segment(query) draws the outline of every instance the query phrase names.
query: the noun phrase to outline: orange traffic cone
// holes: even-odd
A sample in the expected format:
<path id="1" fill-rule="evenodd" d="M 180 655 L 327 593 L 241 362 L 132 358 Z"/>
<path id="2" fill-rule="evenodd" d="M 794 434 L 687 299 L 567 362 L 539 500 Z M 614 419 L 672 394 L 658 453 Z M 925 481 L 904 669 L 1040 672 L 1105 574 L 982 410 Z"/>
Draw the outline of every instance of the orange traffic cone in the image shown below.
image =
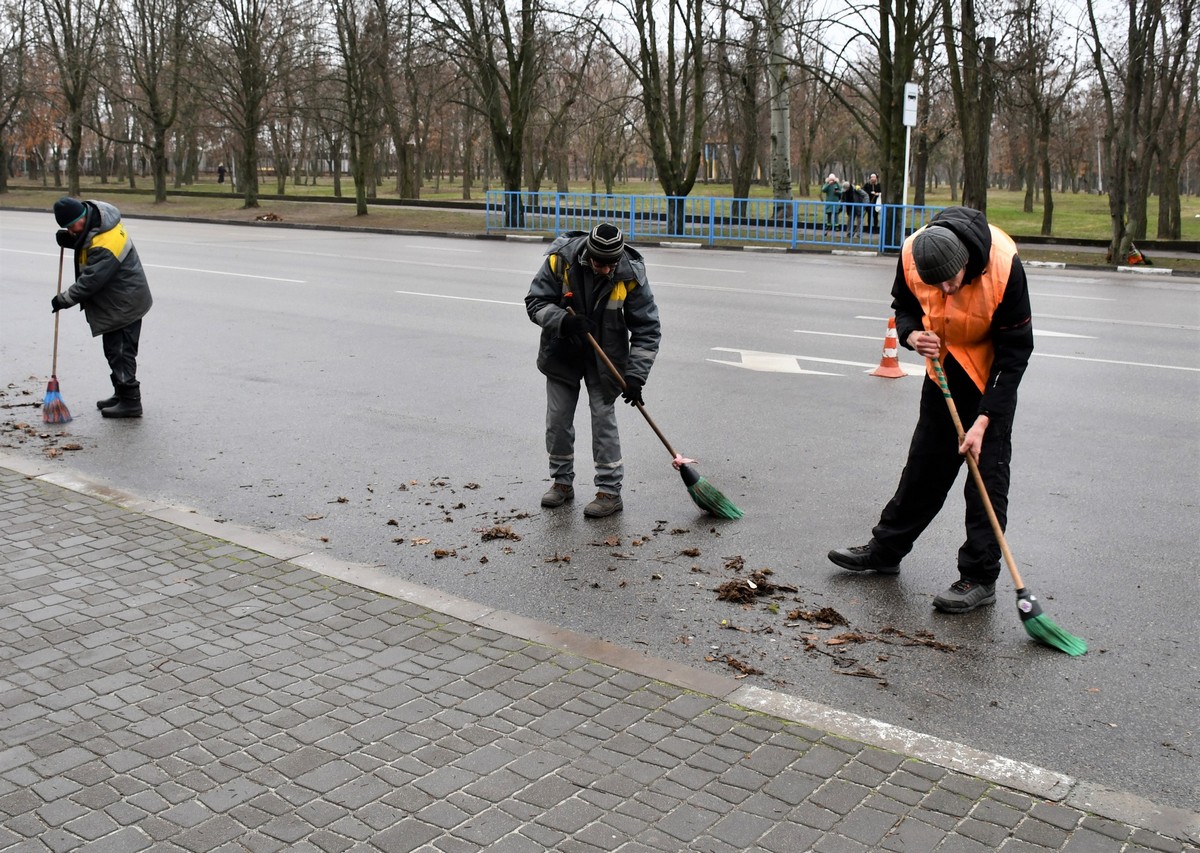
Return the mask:
<path id="1" fill-rule="evenodd" d="M 890 317 L 883 347 L 883 353 L 880 364 L 870 375 L 888 378 L 900 378 L 906 375 L 898 360 L 898 340 L 894 317 Z"/>

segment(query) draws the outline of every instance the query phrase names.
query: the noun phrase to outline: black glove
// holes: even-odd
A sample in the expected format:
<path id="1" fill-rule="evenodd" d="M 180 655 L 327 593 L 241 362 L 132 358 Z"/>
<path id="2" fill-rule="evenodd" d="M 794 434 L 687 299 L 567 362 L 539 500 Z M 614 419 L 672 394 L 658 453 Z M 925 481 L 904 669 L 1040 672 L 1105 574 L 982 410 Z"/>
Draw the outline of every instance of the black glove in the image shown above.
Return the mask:
<path id="1" fill-rule="evenodd" d="M 71 234 L 67 229 L 61 229 L 56 232 L 56 241 L 60 247 L 67 249 L 74 248 L 76 241 L 76 235 Z"/>
<path id="2" fill-rule="evenodd" d="M 65 295 L 61 294 L 57 294 L 52 297 L 52 313 L 56 313 L 60 310 L 71 306 L 71 304 Z"/>
<path id="3" fill-rule="evenodd" d="M 595 334 L 597 327 L 593 321 L 586 317 L 575 314 L 569 314 L 562 321 L 560 328 L 560 336 L 564 337 L 587 334 Z"/>
<path id="4" fill-rule="evenodd" d="M 625 379 L 625 388 L 621 395 L 625 402 L 632 406 L 641 405 L 645 405 L 642 396 L 642 390 L 644 386 L 644 381 L 635 377 L 626 376 Z"/>

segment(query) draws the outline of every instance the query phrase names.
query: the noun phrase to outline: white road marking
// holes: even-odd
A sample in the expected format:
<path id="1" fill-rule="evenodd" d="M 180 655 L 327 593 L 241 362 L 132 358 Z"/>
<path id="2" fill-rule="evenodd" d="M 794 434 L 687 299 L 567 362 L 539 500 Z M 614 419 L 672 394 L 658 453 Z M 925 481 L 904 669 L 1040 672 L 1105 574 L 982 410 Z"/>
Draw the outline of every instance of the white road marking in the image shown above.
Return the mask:
<path id="1" fill-rule="evenodd" d="M 1047 330 L 1040 329 L 1035 326 L 1034 331 L 1035 338 L 1040 337 L 1049 337 L 1096 340 L 1096 336 L 1081 335 L 1069 333 L 1056 332 Z"/>
<path id="2" fill-rule="evenodd" d="M 653 269 L 675 269 L 689 271 L 722 272 L 722 273 L 745 274 L 746 270 L 740 269 L 718 268 L 664 264 L 657 261 L 653 263 Z"/>
<path id="3" fill-rule="evenodd" d="M 812 362 L 866 368 L 869 372 L 879 365 L 868 363 L 797 355 L 746 350 L 736 348 L 714 347 L 714 351 L 741 354 L 742 362 L 723 361 L 715 359 L 707 360 L 717 363 L 760 371 L 790 373 L 817 373 L 799 368 L 797 361 Z M 1196 372 L 1200 372 L 1200 367 L 1135 362 L 1034 352 L 1033 357 L 1061 359 L 1094 363 Z M 919 375 L 925 372 L 923 367 L 902 362 L 900 366 L 907 375 Z M 826 375 L 844 375 L 840 374 L 821 374 Z"/>
<path id="4" fill-rule="evenodd" d="M 397 294 L 417 296 L 462 301 L 468 301 L 504 305 L 524 307 L 524 302 L 516 302 L 488 299 L 457 296 L 439 293 L 431 293 L 400 291 L 393 291 Z"/>
<path id="5" fill-rule="evenodd" d="M 870 340 L 879 340 L 884 336 L 868 335 L 861 335 L 829 332 L 808 330 L 797 329 L 793 332 L 801 334 L 859 339 Z"/>
<path id="6" fill-rule="evenodd" d="M 759 372 L 840 376 L 844 374 L 808 370 L 801 368 L 798 363 L 795 356 L 722 348 L 714 348 L 715 351 L 734 352 L 741 354 L 741 361 L 726 361 L 718 359 L 706 359 L 710 362 L 748 369 Z"/>
<path id="7" fill-rule="evenodd" d="M 1034 352 L 1033 357 L 1051 358 L 1117 365 L 1154 368 L 1158 369 L 1179 370 L 1191 372 L 1200 372 L 1200 367 L 1195 367 L 1149 363 L 1140 363 L 1136 362 L 1062 355 Z"/>
<path id="8" fill-rule="evenodd" d="M 291 283 L 306 283 L 306 280 L 300 280 L 267 276 L 244 274 L 215 270 L 196 268 L 191 268 L 152 264 L 143 264 L 144 267 L 152 269 L 162 269 L 225 276 Z"/>
<path id="9" fill-rule="evenodd" d="M 789 354 L 754 351 L 734 348 L 714 347 L 713 350 L 719 352 L 737 353 L 742 357 L 740 362 L 707 359 L 712 362 L 764 372 L 799 373 L 840 376 L 845 374 L 806 370 L 799 366 L 799 361 L 864 368 L 869 371 L 876 369 L 879 364 Z M 923 367 L 901 364 L 901 367 L 907 375 L 917 375 L 925 372 Z"/>
<path id="10" fill-rule="evenodd" d="M 1089 296 L 1073 295 L 1052 293 L 1034 292 L 1031 291 L 1029 296 L 1039 298 L 1054 298 L 1073 299 L 1093 301 L 1115 302 L 1116 300 L 1112 298 Z"/>
<path id="11" fill-rule="evenodd" d="M 1056 332 L 1040 329 L 1035 326 L 1034 332 L 1035 336 L 1087 339 L 1088 340 L 1096 340 L 1095 336 L 1080 335 L 1069 333 Z M 872 317 L 856 316 L 854 319 L 877 321 L 886 324 L 889 318 L 878 318 Z M 834 333 L 812 332 L 805 332 L 809 334 L 832 334 Z M 866 336 L 844 335 L 846 337 L 868 337 Z M 803 330 L 796 330 L 795 331 L 800 332 Z"/>

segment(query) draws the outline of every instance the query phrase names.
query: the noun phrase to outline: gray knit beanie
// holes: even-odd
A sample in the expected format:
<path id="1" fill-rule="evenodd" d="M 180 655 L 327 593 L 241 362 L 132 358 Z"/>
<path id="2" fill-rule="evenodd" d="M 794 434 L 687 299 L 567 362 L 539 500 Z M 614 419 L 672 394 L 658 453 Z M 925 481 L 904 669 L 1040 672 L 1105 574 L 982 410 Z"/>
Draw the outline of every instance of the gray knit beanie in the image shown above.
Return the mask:
<path id="1" fill-rule="evenodd" d="M 622 232 L 617 226 L 607 223 L 601 223 L 593 228 L 589 234 L 586 243 L 589 257 L 601 263 L 617 263 L 624 251 L 624 244 Z"/>
<path id="2" fill-rule="evenodd" d="M 933 223 L 916 234 L 911 248 L 918 275 L 926 284 L 937 285 L 952 279 L 966 266 L 968 259 L 968 250 L 955 233 L 949 229 Z"/>

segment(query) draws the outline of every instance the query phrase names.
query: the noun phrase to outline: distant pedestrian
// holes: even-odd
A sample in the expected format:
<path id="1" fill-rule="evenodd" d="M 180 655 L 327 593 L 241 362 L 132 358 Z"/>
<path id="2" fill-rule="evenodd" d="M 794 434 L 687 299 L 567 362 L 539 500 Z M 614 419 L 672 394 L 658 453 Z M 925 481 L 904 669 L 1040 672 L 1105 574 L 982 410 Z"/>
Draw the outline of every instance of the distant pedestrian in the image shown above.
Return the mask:
<path id="1" fill-rule="evenodd" d="M 830 173 L 827 177 L 819 192 L 824 201 L 825 225 L 826 230 L 835 230 L 839 225 L 839 203 L 841 199 L 841 184 L 836 174 Z"/>
<path id="2" fill-rule="evenodd" d="M 218 181 L 219 184 L 223 184 L 225 179 L 226 171 L 226 166 L 222 163 L 217 167 Z"/>
<path id="3" fill-rule="evenodd" d="M 868 195 L 869 209 L 869 222 L 872 233 L 878 232 L 880 218 L 883 188 L 876 173 L 871 173 L 867 181 L 862 187 Z"/>
<path id="4" fill-rule="evenodd" d="M 102 337 L 103 350 L 110 367 L 114 396 L 97 402 L 103 418 L 139 418 L 143 412 L 137 370 L 137 360 L 142 319 L 152 306 L 152 296 L 139 256 L 115 206 L 101 201 L 84 201 L 64 196 L 52 206 L 59 227 L 56 239 L 61 248 L 73 250 L 75 280 L 72 285 L 52 298 L 52 312 L 80 304 L 93 335 Z"/>
<path id="5" fill-rule="evenodd" d="M 596 498 L 584 507 L 585 517 L 604 517 L 623 510 L 621 494 L 624 469 L 614 403 L 619 394 L 629 405 L 642 404 L 642 390 L 659 349 L 661 330 L 658 311 L 648 280 L 643 257 L 625 244 L 620 228 L 604 222 L 587 233 L 570 231 L 551 245 L 525 299 L 528 317 L 542 328 L 536 367 L 546 376 L 547 402 L 545 441 L 553 483 L 541 500 L 542 506 L 554 508 L 574 499 L 574 419 L 582 380 L 589 398 Z M 627 383 L 624 392 L 587 340 L 589 332 L 620 371 Z"/>
<path id="6" fill-rule="evenodd" d="M 1006 527 L 1012 446 L 1011 437 L 1018 390 L 1034 346 L 1027 281 L 1013 239 L 987 221 L 983 213 L 963 207 L 950 207 L 937 214 L 928 225 L 905 240 L 892 291 L 898 340 L 927 359 L 939 357 L 966 431 L 961 444 L 930 360 L 922 390 L 918 419 L 896 493 L 884 508 L 868 544 L 829 551 L 828 558 L 837 566 L 852 571 L 895 575 L 917 539 L 939 513 L 968 452 L 975 458 L 1001 529 Z M 935 609 L 958 614 L 995 603 L 995 585 L 1000 569 L 1001 550 L 973 478 L 967 477 L 964 491 L 966 539 L 957 554 L 958 579 L 932 601 Z"/>
<path id="7" fill-rule="evenodd" d="M 850 181 L 845 181 L 842 186 L 841 200 L 846 212 L 845 220 L 848 236 L 854 238 L 861 236 L 861 224 L 867 204 L 868 195 L 863 188 L 854 186 Z"/>

